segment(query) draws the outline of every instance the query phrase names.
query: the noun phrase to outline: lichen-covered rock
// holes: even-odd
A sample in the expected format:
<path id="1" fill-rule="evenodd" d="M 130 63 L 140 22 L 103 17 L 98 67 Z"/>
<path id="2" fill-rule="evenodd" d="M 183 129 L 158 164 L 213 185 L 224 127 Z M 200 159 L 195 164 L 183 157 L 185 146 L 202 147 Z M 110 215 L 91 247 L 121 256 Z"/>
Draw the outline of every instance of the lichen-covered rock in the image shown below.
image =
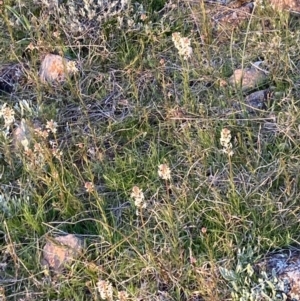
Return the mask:
<path id="1" fill-rule="evenodd" d="M 46 266 L 56 272 L 61 272 L 65 266 L 65 265 L 69 264 L 77 258 L 81 253 L 83 249 L 82 245 L 82 241 L 73 234 L 67 234 L 69 235 L 54 237 L 56 238 L 49 239 L 43 249 L 43 253 L 41 263 L 44 266 Z"/>
<path id="2" fill-rule="evenodd" d="M 240 69 L 236 69 L 233 74 L 229 79 L 229 83 L 233 86 L 241 87 L 242 90 L 245 91 L 257 88 L 264 84 L 267 80 L 267 76 L 266 73 L 257 68 L 253 67 L 247 67 L 249 68 Z"/>
<path id="3" fill-rule="evenodd" d="M 256 264 L 255 267 L 258 271 L 258 273 L 265 272 L 271 277 L 276 278 L 278 282 L 277 287 L 276 287 L 278 291 L 286 295 L 288 299 L 286 300 L 300 301 L 300 250 L 295 248 L 290 248 L 292 249 L 287 249 L 268 254 L 265 258 Z"/>

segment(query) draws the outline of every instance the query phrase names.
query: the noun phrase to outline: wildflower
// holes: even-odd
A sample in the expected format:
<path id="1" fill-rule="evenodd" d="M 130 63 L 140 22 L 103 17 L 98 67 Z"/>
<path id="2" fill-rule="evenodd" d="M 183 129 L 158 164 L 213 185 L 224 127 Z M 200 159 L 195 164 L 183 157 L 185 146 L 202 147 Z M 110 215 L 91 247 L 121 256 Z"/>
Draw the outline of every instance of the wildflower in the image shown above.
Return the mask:
<path id="1" fill-rule="evenodd" d="M 78 63 L 75 61 L 68 61 L 66 65 L 66 70 L 68 74 L 74 74 L 78 72 L 79 71 L 78 67 Z"/>
<path id="2" fill-rule="evenodd" d="M 48 131 L 53 133 L 54 135 L 57 131 L 57 123 L 55 122 L 51 119 L 50 121 L 47 121 L 46 127 L 48 130 Z"/>
<path id="3" fill-rule="evenodd" d="M 25 149 L 24 153 L 28 160 L 29 159 L 31 161 L 33 161 L 34 157 L 34 155 L 33 151 L 29 148 L 28 148 L 26 149 Z"/>
<path id="4" fill-rule="evenodd" d="M 234 153 L 232 149 L 232 145 L 231 140 L 232 136 L 230 130 L 227 128 L 223 128 L 221 132 L 220 142 L 223 147 L 223 152 L 226 153 L 230 156 L 232 156 Z"/>
<path id="5" fill-rule="evenodd" d="M 167 164 L 162 164 L 158 166 L 158 173 L 159 177 L 165 180 L 170 180 L 171 178 L 171 173 L 170 169 Z"/>
<path id="6" fill-rule="evenodd" d="M 233 147 L 229 145 L 231 145 L 231 141 L 230 143 L 232 137 L 231 135 L 231 131 L 227 128 L 223 128 L 221 132 L 220 142 L 222 146 L 226 147 L 225 148 L 229 147 Z"/>
<path id="7" fill-rule="evenodd" d="M 14 121 L 15 120 L 14 115 L 15 114 L 14 110 L 6 106 L 7 104 L 5 103 L 2 107 L 0 111 L 0 117 L 3 117 L 5 123 L 5 127 L 9 127 Z"/>
<path id="8" fill-rule="evenodd" d="M 191 41 L 190 39 L 185 37 L 181 37 L 181 34 L 178 32 L 176 32 L 172 34 L 172 40 L 176 49 L 177 49 L 180 56 L 183 56 L 183 59 L 186 60 L 191 57 L 193 51 L 191 46 Z"/>
<path id="9" fill-rule="evenodd" d="M 202 234 L 206 234 L 207 232 L 207 228 L 206 227 L 202 227 L 201 230 Z"/>
<path id="10" fill-rule="evenodd" d="M 94 191 L 94 187 L 95 188 L 93 183 L 91 182 L 85 182 L 85 186 L 84 186 L 86 190 L 86 192 L 90 193 Z"/>
<path id="11" fill-rule="evenodd" d="M 161 66 L 165 66 L 165 61 L 162 57 L 162 59 L 160 59 L 159 63 Z"/>
<path id="12" fill-rule="evenodd" d="M 113 296 L 112 284 L 108 281 L 100 280 L 97 283 L 97 287 L 98 291 L 100 294 L 101 299 L 108 300 L 112 300 Z"/>
<path id="13" fill-rule="evenodd" d="M 34 130 L 36 135 L 40 137 L 41 138 L 46 139 L 49 135 L 48 131 L 44 130 L 43 131 L 40 127 L 38 128 L 37 128 Z"/>
<path id="14" fill-rule="evenodd" d="M 126 301 L 128 298 L 128 293 L 125 291 L 119 291 L 118 294 L 118 300 L 116 301 Z"/>
<path id="15" fill-rule="evenodd" d="M 59 180 L 59 173 L 56 171 L 52 171 L 52 175 L 51 173 L 53 179 L 55 180 Z M 51 179 L 50 176 L 49 178 Z"/>
<path id="16" fill-rule="evenodd" d="M 53 157 L 55 157 L 57 159 L 61 159 L 63 152 L 58 148 L 52 148 L 52 151 L 51 149 Z"/>
<path id="17" fill-rule="evenodd" d="M 40 153 L 44 152 L 44 150 L 41 144 L 42 143 L 35 143 L 34 146 L 34 152 L 36 153 Z"/>
<path id="18" fill-rule="evenodd" d="M 225 80 L 221 79 L 219 82 L 220 87 L 226 87 L 227 86 L 227 82 Z"/>
<path id="19" fill-rule="evenodd" d="M 53 140 L 49 140 L 49 143 L 52 149 L 54 149 L 58 148 L 58 145 L 57 141 Z"/>
<path id="20" fill-rule="evenodd" d="M 143 13 L 144 14 L 141 14 L 140 18 L 143 22 L 144 21 L 147 19 L 147 15 Z"/>
<path id="21" fill-rule="evenodd" d="M 33 147 L 34 156 L 33 159 L 33 164 L 39 166 L 43 166 L 45 161 L 45 155 L 44 157 L 45 151 L 42 144 L 40 143 L 35 143 Z"/>
<path id="22" fill-rule="evenodd" d="M 135 206 L 138 208 L 146 208 L 147 204 L 144 202 L 145 198 L 143 193 L 141 189 L 137 186 L 134 186 L 132 189 L 131 198 L 133 198 L 135 202 Z"/>

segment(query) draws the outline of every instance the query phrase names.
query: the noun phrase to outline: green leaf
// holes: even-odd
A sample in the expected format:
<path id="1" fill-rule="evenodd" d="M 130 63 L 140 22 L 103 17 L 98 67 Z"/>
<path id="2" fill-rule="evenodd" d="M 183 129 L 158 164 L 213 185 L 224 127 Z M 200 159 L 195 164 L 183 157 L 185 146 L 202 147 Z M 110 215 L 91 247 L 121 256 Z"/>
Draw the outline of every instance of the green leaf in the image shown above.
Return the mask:
<path id="1" fill-rule="evenodd" d="M 31 27 L 30 23 L 26 17 L 23 15 L 22 17 L 13 7 L 6 5 L 5 8 L 13 14 L 18 20 L 22 25 L 23 27 L 26 31 L 30 31 Z"/>
<path id="2" fill-rule="evenodd" d="M 237 275 L 234 271 L 226 269 L 227 268 L 219 267 L 219 270 L 223 278 L 228 281 L 236 281 L 237 279 Z"/>

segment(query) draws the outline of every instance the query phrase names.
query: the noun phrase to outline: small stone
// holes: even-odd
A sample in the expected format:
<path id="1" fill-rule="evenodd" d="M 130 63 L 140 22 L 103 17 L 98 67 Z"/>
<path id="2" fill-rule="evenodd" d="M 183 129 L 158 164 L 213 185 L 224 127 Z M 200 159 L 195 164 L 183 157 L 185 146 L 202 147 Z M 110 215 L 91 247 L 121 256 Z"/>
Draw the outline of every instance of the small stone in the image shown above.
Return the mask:
<path id="1" fill-rule="evenodd" d="M 0 91 L 8 93 L 12 93 L 15 89 L 18 83 L 21 83 L 22 79 L 25 78 L 25 68 L 23 64 L 19 63 L 8 63 L 10 64 L 6 64 L 0 65 Z"/>
<path id="2" fill-rule="evenodd" d="M 257 88 L 265 83 L 267 79 L 267 77 L 266 73 L 254 67 L 247 67 L 249 68 L 241 69 L 236 69 L 233 74 L 229 79 L 229 82 L 231 85 L 241 87 L 243 91 L 250 90 L 256 88 Z"/>
<path id="3" fill-rule="evenodd" d="M 245 98 L 245 104 L 249 106 L 249 108 L 254 109 L 262 110 L 267 108 L 267 102 L 270 96 L 270 89 L 264 89 L 266 90 L 262 90 L 254 92 L 249 95 Z"/>
<path id="4" fill-rule="evenodd" d="M 76 61 L 69 60 L 60 56 L 60 55 L 51 54 L 47 54 L 44 58 L 41 64 L 39 75 L 42 82 L 64 82 L 69 76 L 73 75 L 79 71 Z"/>
<path id="5" fill-rule="evenodd" d="M 49 239 L 43 249 L 43 255 L 41 261 L 42 265 L 52 269 L 55 272 L 62 272 L 65 265 L 69 264 L 77 258 L 81 253 L 83 249 L 82 245 L 82 241 L 73 234 L 67 234 L 69 235 L 54 237 L 56 238 Z"/>

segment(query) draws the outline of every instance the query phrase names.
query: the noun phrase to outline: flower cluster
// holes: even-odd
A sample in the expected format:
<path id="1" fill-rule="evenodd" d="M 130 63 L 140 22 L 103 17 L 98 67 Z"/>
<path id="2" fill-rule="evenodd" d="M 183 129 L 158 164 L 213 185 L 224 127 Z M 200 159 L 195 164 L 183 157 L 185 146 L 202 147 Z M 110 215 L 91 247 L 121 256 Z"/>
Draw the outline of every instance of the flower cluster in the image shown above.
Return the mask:
<path id="1" fill-rule="evenodd" d="M 223 147 L 222 152 L 223 152 L 229 155 L 229 156 L 233 156 L 234 152 L 233 153 L 232 146 L 233 148 L 231 141 L 232 137 L 231 132 L 228 128 L 223 128 L 221 132 L 220 143 L 222 146 Z"/>
<path id="2" fill-rule="evenodd" d="M 97 288 L 100 295 L 101 299 L 106 300 L 113 300 L 113 293 L 112 284 L 108 281 L 103 280 L 99 280 L 97 283 Z"/>
<path id="3" fill-rule="evenodd" d="M 144 195 L 142 191 L 138 186 L 134 186 L 132 189 L 131 198 L 135 199 L 134 200 L 135 205 L 137 208 L 138 209 L 143 209 L 147 207 L 147 204 L 146 204 Z M 138 214 L 138 211 L 137 212 Z"/>
<path id="4" fill-rule="evenodd" d="M 47 155 L 46 150 L 42 144 L 40 143 L 36 143 L 34 144 L 33 149 L 29 147 L 29 143 L 27 139 L 25 139 L 21 142 L 24 148 L 24 153 L 26 157 L 27 162 L 30 168 L 31 169 L 42 168 L 45 166 L 46 162 L 46 157 Z"/>
<path id="5" fill-rule="evenodd" d="M 103 280 L 100 279 L 97 283 L 97 289 L 99 293 L 102 300 L 109 300 L 107 301 L 113 300 L 113 289 L 112 285 L 109 281 Z M 124 301 L 128 300 L 128 293 L 125 291 L 118 291 L 117 295 L 118 299 L 115 301 Z"/>
<path id="6" fill-rule="evenodd" d="M 23 118 L 13 132 L 13 144 L 19 152 L 18 153 L 25 156 L 25 159 L 30 169 L 34 169 L 35 170 L 41 168 L 42 170 L 50 159 L 54 158 L 60 160 L 63 154 L 56 140 L 49 140 L 49 132 L 56 133 L 57 129 L 57 123 L 52 120 L 47 122 L 45 126 L 34 124 L 29 121 Z"/>
<path id="7" fill-rule="evenodd" d="M 170 180 L 171 178 L 171 172 L 169 166 L 166 164 L 162 164 L 158 166 L 158 173 L 159 177 L 163 179 L 164 180 Z"/>
<path id="8" fill-rule="evenodd" d="M 14 118 L 15 113 L 14 110 L 8 107 L 7 106 L 6 102 L 4 105 L 2 105 L 0 112 L 0 118 L 1 116 L 4 120 L 5 126 L 7 128 L 12 125 L 15 120 L 15 116 Z"/>
<path id="9" fill-rule="evenodd" d="M 85 182 L 85 185 L 84 186 L 86 190 L 86 192 L 91 193 L 93 192 L 95 187 L 93 183 L 94 182 Z"/>
<path id="10" fill-rule="evenodd" d="M 178 32 L 176 32 L 172 34 L 172 40 L 175 46 L 175 47 L 178 51 L 179 55 L 183 57 L 184 60 L 186 60 L 191 57 L 191 56 L 193 52 L 191 45 L 191 41 L 189 38 L 185 37 L 181 37 L 181 34 Z"/>
<path id="11" fill-rule="evenodd" d="M 49 122 L 48 120 L 46 124 L 46 128 L 50 133 L 51 131 L 54 135 L 57 131 L 57 122 L 55 122 L 51 119 Z"/>
<path id="12" fill-rule="evenodd" d="M 118 294 L 118 300 L 116 301 L 126 301 L 128 298 L 129 297 L 127 292 L 125 291 L 119 291 Z"/>

